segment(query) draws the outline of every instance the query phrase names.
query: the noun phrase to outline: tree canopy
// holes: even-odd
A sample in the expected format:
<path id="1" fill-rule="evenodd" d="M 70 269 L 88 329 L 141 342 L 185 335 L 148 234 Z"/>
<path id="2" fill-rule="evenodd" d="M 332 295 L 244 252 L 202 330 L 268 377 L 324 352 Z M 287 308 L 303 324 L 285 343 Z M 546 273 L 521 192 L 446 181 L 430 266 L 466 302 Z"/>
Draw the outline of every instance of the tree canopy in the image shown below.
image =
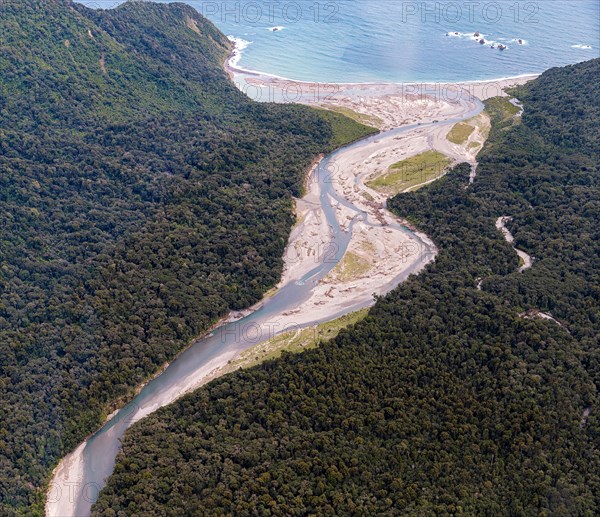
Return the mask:
<path id="1" fill-rule="evenodd" d="M 93 510 L 94 515 L 433 515 L 595 515 L 599 512 L 600 476 L 598 398 L 600 325 L 598 143 L 600 59 L 573 66 L 551 70 L 516 93 L 526 106 L 522 120 L 503 110 L 503 100 L 492 99 L 486 103 L 494 124 L 473 185 L 469 184 L 469 165 L 461 164 L 443 178 L 418 191 L 393 197 L 389 206 L 433 237 L 441 250 L 435 262 L 378 301 L 367 317 L 318 348 L 224 376 L 129 428 L 114 471 Z M 496 218 L 509 215 L 516 245 L 535 257 L 533 267 L 519 274 L 517 254 L 495 227 Z M 539 310 L 552 316 L 556 321 L 533 317 Z"/>
<path id="2" fill-rule="evenodd" d="M 221 66 L 231 49 L 230 41 L 188 5 L 128 2 L 113 10 L 93 10 L 66 0 L 0 1 L 0 430 L 0 513 L 42 513 L 45 482 L 59 458 L 99 427 L 107 413 L 132 395 L 136 387 L 230 310 L 249 307 L 280 279 L 283 252 L 293 220 L 292 198 L 301 194 L 305 172 L 316 155 L 373 131 L 342 116 L 299 106 L 254 103 L 235 88 Z"/>

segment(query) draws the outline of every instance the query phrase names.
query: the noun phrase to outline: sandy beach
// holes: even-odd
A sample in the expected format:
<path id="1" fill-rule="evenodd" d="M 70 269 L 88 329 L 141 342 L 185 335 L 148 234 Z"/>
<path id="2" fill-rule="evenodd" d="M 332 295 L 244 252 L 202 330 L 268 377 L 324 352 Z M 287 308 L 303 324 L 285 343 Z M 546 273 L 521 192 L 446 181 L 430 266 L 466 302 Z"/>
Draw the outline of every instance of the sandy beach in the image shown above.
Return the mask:
<path id="1" fill-rule="evenodd" d="M 383 130 L 414 123 L 425 123 L 436 119 L 435 115 L 440 106 L 435 101 L 436 99 L 450 104 L 477 99 L 482 101 L 495 96 L 507 96 L 505 89 L 520 86 L 536 78 L 538 74 L 532 74 L 481 81 L 471 81 L 452 83 L 443 82 L 401 83 L 327 83 L 299 81 L 243 69 L 237 65 L 240 55 L 236 49 L 234 57 L 225 63 L 225 68 L 231 79 L 238 87 L 252 99 L 259 101 L 292 102 L 328 108 L 343 107 L 366 116 L 361 122 Z"/>

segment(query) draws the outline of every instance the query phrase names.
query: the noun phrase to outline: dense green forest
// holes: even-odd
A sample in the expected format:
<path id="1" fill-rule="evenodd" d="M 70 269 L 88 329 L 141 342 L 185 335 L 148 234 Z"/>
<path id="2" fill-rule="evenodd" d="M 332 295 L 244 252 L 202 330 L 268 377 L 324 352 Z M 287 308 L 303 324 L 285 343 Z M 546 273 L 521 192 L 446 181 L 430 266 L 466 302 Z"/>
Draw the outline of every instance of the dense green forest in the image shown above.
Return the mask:
<path id="1" fill-rule="evenodd" d="M 187 5 L 129 2 L 114 10 L 95 11 L 66 0 L 22 0 L 0 4 L 0 514 L 39 512 L 44 496 L 41 490 L 57 460 L 98 427 L 112 407 L 231 309 L 246 308 L 279 280 L 284 247 L 292 222 L 292 196 L 301 195 L 304 174 L 315 156 L 373 131 L 342 116 L 298 106 L 258 104 L 250 101 L 232 85 L 222 67 L 231 44 L 216 28 Z"/>
<path id="2" fill-rule="evenodd" d="M 463 163 L 429 187 L 391 199 L 390 208 L 428 232 L 441 250 L 434 264 L 379 300 L 368 316 L 322 347 L 225 376 L 136 424 L 127 432 L 115 471 L 94 508 L 94 515 L 461 515 L 597 515 L 600 511 L 600 472 L 598 407 L 600 312 L 600 229 L 599 152 L 600 93 L 597 87 L 600 59 L 548 72 L 517 92 L 526 107 L 522 120 L 507 112 L 497 98 L 486 103 L 494 125 L 482 154 L 475 183 L 469 186 L 469 167 Z M 518 274 L 518 256 L 495 227 L 496 218 L 506 215 L 514 217 L 509 226 L 519 246 L 536 258 L 532 268 Z M 557 321 L 519 316 L 532 309 L 550 313 Z"/>

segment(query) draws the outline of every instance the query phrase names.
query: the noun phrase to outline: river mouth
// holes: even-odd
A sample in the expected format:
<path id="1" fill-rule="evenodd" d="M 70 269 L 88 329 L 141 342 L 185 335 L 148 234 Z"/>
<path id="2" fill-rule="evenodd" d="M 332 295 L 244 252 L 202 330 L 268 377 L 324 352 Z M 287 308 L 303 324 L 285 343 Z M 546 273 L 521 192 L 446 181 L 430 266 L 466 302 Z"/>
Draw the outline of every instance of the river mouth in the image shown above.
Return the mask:
<path id="1" fill-rule="evenodd" d="M 281 333 L 325 322 L 374 304 L 373 294 L 384 295 L 412 274 L 417 273 L 436 257 L 437 250 L 433 242 L 424 235 L 410 229 L 386 209 L 384 202 L 375 208 L 354 195 L 349 196 L 341 174 L 354 174 L 352 191 L 363 186 L 360 165 L 364 153 L 371 154 L 383 146 L 402 146 L 402 139 L 416 132 L 424 135 L 477 115 L 484 107 L 479 100 L 470 97 L 453 106 L 450 116 L 446 119 L 408 124 L 376 134 L 337 150 L 321 160 L 311 173 L 309 191 L 303 200 L 312 204 L 308 214 L 317 219 L 323 234 L 314 237 L 327 244 L 326 248 L 305 256 L 300 268 L 295 262 L 299 259 L 286 253 L 286 273 L 276 293 L 266 297 L 249 312 L 239 319 L 222 324 L 207 336 L 197 341 L 181 354 L 159 375 L 148 383 L 132 401 L 115 413 L 107 423 L 73 452 L 64 458 L 54 473 L 47 499 L 46 514 L 50 516 L 89 516 L 100 491 L 113 470 L 123 434 L 132 424 L 202 385 L 214 371 L 226 364 L 241 352 Z M 400 258 L 381 274 L 338 290 L 339 295 L 328 295 L 327 278 L 344 257 L 356 233 L 366 234 L 374 232 L 410 250 L 409 254 Z M 288 248 L 312 232 L 305 221 L 293 233 Z M 345 160 L 357 159 L 355 170 L 348 170 Z M 387 249 L 389 262 L 398 246 Z"/>

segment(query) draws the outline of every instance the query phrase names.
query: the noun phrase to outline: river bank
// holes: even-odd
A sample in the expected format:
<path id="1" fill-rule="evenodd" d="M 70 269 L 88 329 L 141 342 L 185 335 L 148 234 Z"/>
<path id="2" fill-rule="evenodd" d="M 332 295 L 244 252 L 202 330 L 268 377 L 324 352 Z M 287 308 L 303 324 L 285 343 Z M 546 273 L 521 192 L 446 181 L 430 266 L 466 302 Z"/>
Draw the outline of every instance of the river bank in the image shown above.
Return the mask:
<path id="1" fill-rule="evenodd" d="M 419 272 L 436 257 L 437 248 L 428 237 L 410 229 L 386 208 L 386 196 L 368 187 L 365 182 L 400 160 L 432 148 L 445 153 L 455 161 L 475 161 L 467 146 L 453 146 L 445 138 L 455 123 L 477 116 L 482 108 L 479 98 L 459 88 L 460 96 L 452 98 L 442 91 L 425 94 L 403 90 L 404 85 L 388 85 L 384 88 L 376 85 L 339 85 L 344 94 L 311 104 L 330 109 L 332 105 L 377 120 L 384 132 L 347 146 L 318 161 L 308 176 L 305 196 L 296 202 L 297 223 L 290 236 L 284 259 L 284 273 L 275 293 L 270 293 L 252 310 L 235 315 L 204 339 L 196 342 L 147 385 L 100 430 L 63 459 L 54 472 L 47 499 L 46 514 L 52 516 L 89 515 L 93 503 L 107 476 L 111 473 L 120 445 L 119 439 L 128 427 L 145 416 L 210 381 L 242 352 L 287 330 L 308 327 L 372 305 L 374 294 L 385 294 L 410 275 Z M 521 84 L 521 78 L 505 84 Z"/>
<path id="2" fill-rule="evenodd" d="M 522 272 L 531 267 L 533 263 L 533 258 L 523 250 L 519 249 L 514 246 L 514 238 L 512 234 L 506 226 L 506 223 L 511 221 L 513 217 L 507 216 L 500 216 L 496 221 L 496 228 L 501 231 L 505 239 L 513 248 L 517 254 L 520 260 L 520 265 L 517 272 Z"/>

